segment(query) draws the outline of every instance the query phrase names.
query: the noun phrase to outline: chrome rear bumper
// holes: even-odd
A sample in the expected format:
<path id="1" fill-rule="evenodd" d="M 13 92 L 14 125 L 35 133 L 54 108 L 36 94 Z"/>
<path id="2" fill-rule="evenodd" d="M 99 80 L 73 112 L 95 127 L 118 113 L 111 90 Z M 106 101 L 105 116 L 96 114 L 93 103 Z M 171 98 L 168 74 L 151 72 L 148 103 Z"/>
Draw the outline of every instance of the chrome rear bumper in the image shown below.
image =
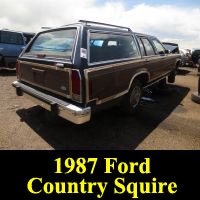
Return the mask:
<path id="1" fill-rule="evenodd" d="M 11 84 L 16 88 L 16 92 L 18 96 L 22 96 L 22 95 L 26 96 L 35 103 L 48 110 L 51 111 L 67 120 L 76 124 L 82 124 L 86 122 L 90 121 L 91 115 L 91 109 L 90 107 L 82 108 L 62 100 L 46 94 L 24 84 L 18 81 L 15 81 Z"/>

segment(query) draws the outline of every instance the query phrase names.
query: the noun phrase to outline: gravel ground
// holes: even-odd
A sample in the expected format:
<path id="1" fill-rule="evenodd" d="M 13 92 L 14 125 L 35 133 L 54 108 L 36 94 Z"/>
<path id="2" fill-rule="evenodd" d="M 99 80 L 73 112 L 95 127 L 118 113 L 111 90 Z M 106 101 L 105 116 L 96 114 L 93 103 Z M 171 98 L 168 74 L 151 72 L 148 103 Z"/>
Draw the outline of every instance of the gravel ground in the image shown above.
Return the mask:
<path id="1" fill-rule="evenodd" d="M 182 68 L 176 79 L 176 84 L 170 86 L 171 90 L 170 94 L 150 95 L 157 102 L 151 103 L 144 102 L 140 111 L 134 116 L 128 116 L 121 113 L 117 107 L 97 113 L 92 117 L 92 121 L 84 125 L 78 126 L 59 118 L 54 121 L 47 121 L 41 109 L 28 100 L 23 97 L 16 97 L 15 92 L 11 85 L 14 80 L 16 80 L 15 71 L 2 69 L 0 72 L 0 149 L 200 149 L 200 105 L 196 104 L 191 101 L 191 93 L 197 90 L 197 69 Z"/>

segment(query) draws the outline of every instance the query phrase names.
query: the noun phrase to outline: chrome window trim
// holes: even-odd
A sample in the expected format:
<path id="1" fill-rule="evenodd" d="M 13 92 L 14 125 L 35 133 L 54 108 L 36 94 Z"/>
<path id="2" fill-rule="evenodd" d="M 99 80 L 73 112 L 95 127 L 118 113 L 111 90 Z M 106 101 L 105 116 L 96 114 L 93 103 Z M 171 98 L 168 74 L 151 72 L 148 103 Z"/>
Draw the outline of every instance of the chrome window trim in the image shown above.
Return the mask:
<path id="1" fill-rule="evenodd" d="M 148 56 L 144 56 L 141 58 L 158 58 L 162 57 L 158 54 L 154 55 Z M 166 56 L 161 56 L 164 57 Z"/>
<path id="2" fill-rule="evenodd" d="M 88 66 L 91 66 L 103 64 L 110 64 L 110 63 L 123 61 L 132 60 L 141 59 L 141 55 L 139 49 L 134 35 L 132 34 L 134 33 L 123 33 L 115 31 L 105 31 L 89 29 L 87 31 L 87 58 Z M 89 46 L 90 40 L 90 36 L 91 32 L 94 33 L 106 34 L 123 35 L 130 36 L 134 39 L 133 40 L 135 43 L 137 50 L 138 55 L 139 56 L 130 58 L 116 59 L 104 61 L 94 62 L 91 63 L 90 60 L 90 44 Z"/>
<path id="3" fill-rule="evenodd" d="M 142 58 L 140 57 L 136 57 L 131 59 L 129 58 L 121 59 L 117 59 L 106 61 L 96 62 L 92 63 L 88 63 L 88 66 L 91 66 L 103 64 L 116 64 L 113 62 L 127 61 L 132 61 Z"/>
<path id="4" fill-rule="evenodd" d="M 80 33 L 81 29 L 80 31 L 80 26 L 75 27 L 77 28 L 76 34 L 75 41 L 73 49 L 73 54 L 71 55 L 73 55 L 71 59 L 72 64 L 76 63 L 75 62 L 75 57 L 77 50 L 77 46 L 79 38 Z"/>

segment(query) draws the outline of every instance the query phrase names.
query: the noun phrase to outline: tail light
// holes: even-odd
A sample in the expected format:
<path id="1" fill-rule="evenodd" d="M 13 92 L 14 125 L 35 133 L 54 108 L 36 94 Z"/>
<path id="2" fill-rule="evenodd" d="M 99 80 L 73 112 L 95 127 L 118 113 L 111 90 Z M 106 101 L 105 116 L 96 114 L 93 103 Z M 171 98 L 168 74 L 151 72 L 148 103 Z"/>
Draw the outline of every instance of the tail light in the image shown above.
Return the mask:
<path id="1" fill-rule="evenodd" d="M 16 71 L 17 79 L 20 79 L 20 62 L 18 60 L 16 63 Z"/>
<path id="2" fill-rule="evenodd" d="M 80 102 L 81 100 L 81 79 L 80 74 L 78 70 L 72 70 L 71 78 L 72 82 L 72 96 L 73 100 Z"/>

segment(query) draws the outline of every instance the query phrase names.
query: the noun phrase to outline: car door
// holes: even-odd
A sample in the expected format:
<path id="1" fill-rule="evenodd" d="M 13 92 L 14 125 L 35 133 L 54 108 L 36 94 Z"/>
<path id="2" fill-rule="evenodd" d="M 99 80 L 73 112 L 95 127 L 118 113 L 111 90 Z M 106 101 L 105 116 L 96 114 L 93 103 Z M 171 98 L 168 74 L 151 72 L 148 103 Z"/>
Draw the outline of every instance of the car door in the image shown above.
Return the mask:
<path id="1" fill-rule="evenodd" d="M 160 62 L 159 71 L 161 71 L 161 74 L 165 74 L 171 71 L 174 67 L 174 56 L 176 56 L 176 54 L 166 54 L 165 48 L 163 46 L 160 41 L 156 38 L 152 38 L 152 40 L 151 40 L 155 48 L 156 52 L 156 53 L 160 58 Z"/>
<path id="2" fill-rule="evenodd" d="M 153 80 L 154 80 L 160 77 L 162 75 L 161 71 L 162 72 L 159 67 L 161 65 L 160 56 L 156 55 L 155 49 L 154 48 L 152 44 L 148 38 L 149 37 L 142 36 L 137 38 L 139 39 L 138 40 L 140 48 L 140 50 L 143 45 L 144 50 L 142 50 L 141 54 L 143 54 L 143 57 L 142 57 L 146 64 L 145 65 L 145 66 L 148 70 L 150 73 L 150 79 Z"/>

